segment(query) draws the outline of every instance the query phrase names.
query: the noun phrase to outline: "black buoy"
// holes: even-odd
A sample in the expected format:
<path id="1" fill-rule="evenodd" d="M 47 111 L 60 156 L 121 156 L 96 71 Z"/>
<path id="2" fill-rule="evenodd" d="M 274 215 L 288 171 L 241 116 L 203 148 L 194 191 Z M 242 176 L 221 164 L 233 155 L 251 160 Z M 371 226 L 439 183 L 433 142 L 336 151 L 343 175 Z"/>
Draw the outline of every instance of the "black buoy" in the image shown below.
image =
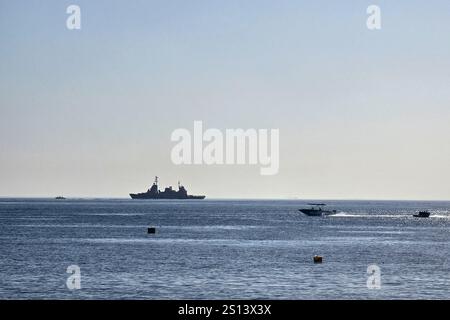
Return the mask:
<path id="1" fill-rule="evenodd" d="M 149 227 L 147 231 L 148 231 L 148 234 L 155 234 L 156 232 L 156 228 L 154 227 Z"/>
<path id="2" fill-rule="evenodd" d="M 322 263 L 322 256 L 315 255 L 313 258 L 314 263 Z"/>

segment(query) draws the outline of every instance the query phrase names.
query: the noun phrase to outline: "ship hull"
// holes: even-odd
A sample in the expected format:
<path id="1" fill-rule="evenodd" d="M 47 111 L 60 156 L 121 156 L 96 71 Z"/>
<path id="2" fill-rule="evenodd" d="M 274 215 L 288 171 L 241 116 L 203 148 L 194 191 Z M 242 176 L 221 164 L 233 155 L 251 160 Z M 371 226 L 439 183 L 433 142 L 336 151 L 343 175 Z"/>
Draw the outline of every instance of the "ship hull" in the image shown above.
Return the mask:
<path id="1" fill-rule="evenodd" d="M 311 216 L 326 216 L 336 214 L 336 212 L 335 210 L 331 211 L 325 210 L 305 209 L 300 209 L 298 210 L 306 215 Z"/>
<path id="2" fill-rule="evenodd" d="M 413 215 L 413 217 L 420 218 L 429 218 L 430 215 L 426 215 L 416 214 L 417 215 Z"/>
<path id="3" fill-rule="evenodd" d="M 417 214 L 413 215 L 413 217 L 422 218 L 428 218 L 430 216 L 430 212 L 426 211 L 421 211 Z"/>
<path id="4" fill-rule="evenodd" d="M 156 194 L 152 194 L 141 193 L 137 194 L 130 194 L 131 199 L 139 199 L 144 200 L 153 199 L 157 200 L 159 199 L 180 200 L 200 200 L 205 199 L 205 196 L 203 195 L 196 196 L 192 195 L 182 196 L 174 195 L 166 196 L 168 195 Z"/>

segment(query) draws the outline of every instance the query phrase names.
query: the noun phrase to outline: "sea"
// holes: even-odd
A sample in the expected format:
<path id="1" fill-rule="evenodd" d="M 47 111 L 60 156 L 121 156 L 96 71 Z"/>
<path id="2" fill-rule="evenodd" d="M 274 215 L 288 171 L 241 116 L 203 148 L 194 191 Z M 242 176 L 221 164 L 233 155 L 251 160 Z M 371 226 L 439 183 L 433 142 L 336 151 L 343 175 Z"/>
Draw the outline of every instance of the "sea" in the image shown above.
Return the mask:
<path id="1" fill-rule="evenodd" d="M 324 217 L 310 217 L 298 212 L 299 208 L 309 207 L 306 200 L 152 200 L 100 199 L 18 199 L 0 198 L 0 299 L 290 299 L 450 299 L 450 201 L 327 201 L 327 208 L 338 210 L 336 215 Z M 425 209 L 431 212 L 430 218 L 413 218 L 413 214 Z M 322 263 L 313 263 L 314 255 L 322 256 Z M 155 234 L 147 233 L 149 227 L 155 227 Z"/>

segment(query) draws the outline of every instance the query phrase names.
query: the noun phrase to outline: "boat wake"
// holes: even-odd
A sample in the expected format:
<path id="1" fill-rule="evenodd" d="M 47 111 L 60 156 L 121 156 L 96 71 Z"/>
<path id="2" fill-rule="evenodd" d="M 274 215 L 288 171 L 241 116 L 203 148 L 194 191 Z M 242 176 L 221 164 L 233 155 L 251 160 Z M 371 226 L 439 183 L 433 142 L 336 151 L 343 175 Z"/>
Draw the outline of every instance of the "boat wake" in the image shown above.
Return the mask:
<path id="1" fill-rule="evenodd" d="M 365 214 L 355 214 L 343 212 L 339 212 L 335 214 L 330 216 L 331 217 L 366 217 L 369 215 Z"/>
<path id="2" fill-rule="evenodd" d="M 450 215 L 438 214 L 434 214 L 436 215 L 430 215 L 430 218 L 434 218 L 445 219 L 450 219 Z"/>
<path id="3" fill-rule="evenodd" d="M 403 218 L 414 218 L 412 214 L 401 213 L 395 214 L 382 214 L 360 213 L 355 213 L 341 212 L 336 213 L 338 214 L 330 215 L 330 217 L 340 217 L 351 218 L 349 217 L 358 218 L 398 218 L 396 219 Z M 444 219 L 450 219 L 450 214 L 439 213 L 437 214 L 430 214 L 429 219 L 435 218 Z"/>

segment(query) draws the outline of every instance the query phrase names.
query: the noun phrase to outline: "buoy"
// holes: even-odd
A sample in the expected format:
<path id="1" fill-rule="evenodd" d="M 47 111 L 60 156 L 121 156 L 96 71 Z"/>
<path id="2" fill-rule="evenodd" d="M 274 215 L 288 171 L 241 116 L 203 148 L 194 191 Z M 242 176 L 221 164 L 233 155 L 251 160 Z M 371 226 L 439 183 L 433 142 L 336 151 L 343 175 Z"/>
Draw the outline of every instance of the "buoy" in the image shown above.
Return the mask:
<path id="1" fill-rule="evenodd" d="M 156 228 L 154 227 L 149 227 L 148 230 L 148 234 L 155 234 L 156 232 Z"/>
<path id="2" fill-rule="evenodd" d="M 314 263 L 322 263 L 322 256 L 315 255 L 313 258 Z"/>

